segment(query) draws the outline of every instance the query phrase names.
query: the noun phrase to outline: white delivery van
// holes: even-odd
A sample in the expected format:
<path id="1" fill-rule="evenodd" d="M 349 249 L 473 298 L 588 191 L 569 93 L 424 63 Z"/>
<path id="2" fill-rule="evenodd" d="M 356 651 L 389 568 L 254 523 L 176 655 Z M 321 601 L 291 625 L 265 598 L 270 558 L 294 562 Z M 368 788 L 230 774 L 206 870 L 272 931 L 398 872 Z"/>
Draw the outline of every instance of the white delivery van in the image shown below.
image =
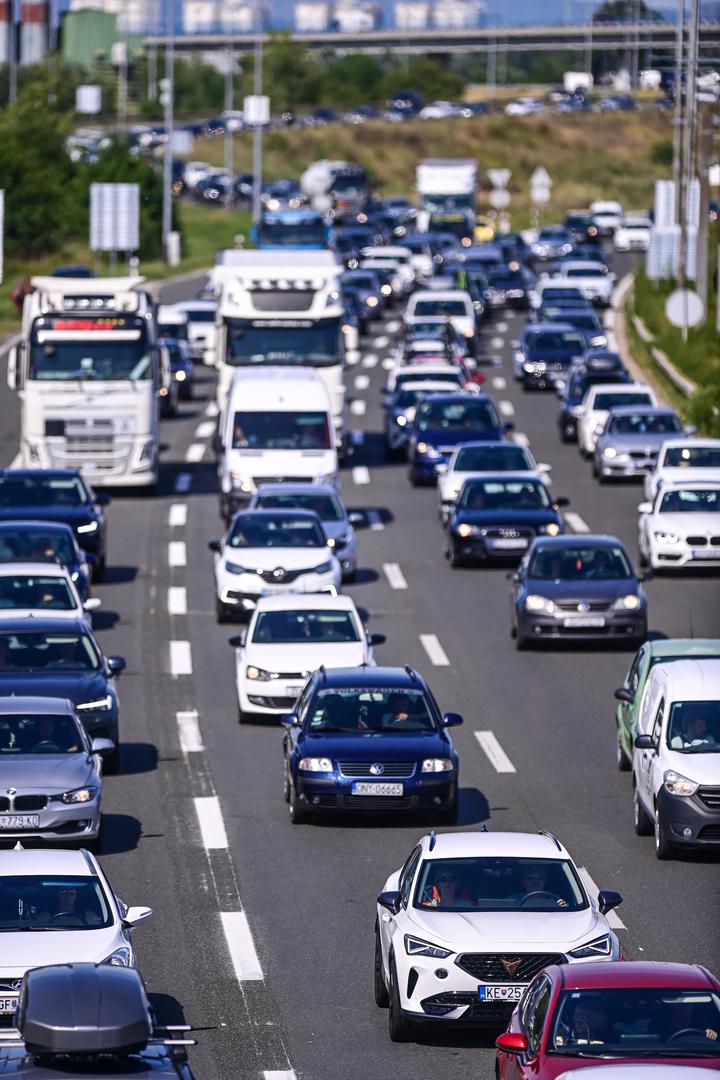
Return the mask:
<path id="1" fill-rule="evenodd" d="M 323 380 L 311 369 L 293 369 L 267 366 L 259 370 L 240 368 L 235 371 L 219 424 L 220 449 L 218 465 L 221 515 L 228 521 L 236 510 L 246 507 L 259 485 L 265 483 L 338 483 L 338 460 L 330 395 Z"/>

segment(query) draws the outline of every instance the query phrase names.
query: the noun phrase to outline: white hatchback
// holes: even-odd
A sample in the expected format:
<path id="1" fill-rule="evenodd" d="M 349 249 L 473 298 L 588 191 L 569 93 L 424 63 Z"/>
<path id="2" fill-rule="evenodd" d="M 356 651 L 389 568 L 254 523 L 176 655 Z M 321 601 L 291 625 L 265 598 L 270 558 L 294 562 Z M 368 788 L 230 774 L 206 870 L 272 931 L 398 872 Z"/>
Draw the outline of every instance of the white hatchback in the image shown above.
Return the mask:
<path id="1" fill-rule="evenodd" d="M 58 563 L 41 562 L 37 563 L 0 563 L 0 620 L 7 618 L 17 619 L 25 616 L 48 617 L 73 620 L 82 619 L 90 626 L 91 612 L 101 607 L 101 600 L 95 597 L 82 601 L 67 569 Z"/>
<path id="2" fill-rule="evenodd" d="M 254 714 L 279 716 L 292 712 L 310 674 L 321 666 L 328 668 L 374 665 L 373 647 L 386 641 L 383 634 L 367 634 L 352 598 L 345 596 L 314 595 L 310 596 L 287 595 L 260 598 L 245 633 L 229 640 L 235 648 L 236 680 L 239 719 L 241 724 L 247 716 Z"/>
<path id="3" fill-rule="evenodd" d="M 720 483 L 720 439 L 679 439 L 666 440 L 661 449 L 654 470 L 646 475 L 644 482 L 644 491 L 646 499 L 653 500 L 661 484 L 687 483 L 696 481 L 714 483 Z"/>
<path id="4" fill-rule="evenodd" d="M 610 411 L 625 406 L 657 406 L 656 396 L 648 385 L 636 383 L 621 384 L 603 383 L 590 385 L 581 405 L 577 420 L 578 445 L 581 455 L 588 458 L 593 455 L 597 438 L 602 431 Z"/>
<path id="5" fill-rule="evenodd" d="M 658 491 L 653 502 L 644 502 L 639 505 L 639 531 L 638 542 L 641 562 L 655 570 L 701 566 L 720 567 L 720 483 L 713 484 L 700 482 L 662 486 Z"/>

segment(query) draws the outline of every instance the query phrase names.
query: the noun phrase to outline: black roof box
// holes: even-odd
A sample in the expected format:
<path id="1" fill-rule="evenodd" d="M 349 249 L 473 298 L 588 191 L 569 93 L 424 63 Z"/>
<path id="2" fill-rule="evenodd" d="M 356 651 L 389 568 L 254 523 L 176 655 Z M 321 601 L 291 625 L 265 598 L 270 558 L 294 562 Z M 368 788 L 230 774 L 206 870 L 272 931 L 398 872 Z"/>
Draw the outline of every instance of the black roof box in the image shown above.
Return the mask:
<path id="1" fill-rule="evenodd" d="M 33 969 L 25 976 L 16 1023 L 29 1053 L 39 1055 L 66 1053 L 130 1052 L 145 1047 L 152 1034 L 150 1008 L 142 978 L 136 970 L 106 965 L 78 963 Z"/>

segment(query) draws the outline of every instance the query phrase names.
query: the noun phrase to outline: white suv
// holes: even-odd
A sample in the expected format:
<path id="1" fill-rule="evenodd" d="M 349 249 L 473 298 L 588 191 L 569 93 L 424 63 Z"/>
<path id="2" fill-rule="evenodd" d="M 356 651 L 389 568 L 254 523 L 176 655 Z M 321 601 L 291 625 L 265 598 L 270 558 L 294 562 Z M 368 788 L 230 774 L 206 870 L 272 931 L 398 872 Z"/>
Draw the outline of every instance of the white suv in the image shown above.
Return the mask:
<path id="1" fill-rule="evenodd" d="M 644 481 L 645 498 L 652 501 L 661 484 L 687 483 L 696 480 L 715 484 L 720 483 L 720 439 L 688 438 L 678 438 L 665 441 L 658 456 L 655 469 L 647 474 Z"/>
<path id="2" fill-rule="evenodd" d="M 377 901 L 374 986 L 376 1004 L 389 1008 L 389 1035 L 394 1042 L 413 1038 L 414 1022 L 427 1020 L 504 1022 L 536 974 L 550 964 L 620 959 L 620 943 L 604 915 L 623 901 L 619 892 L 600 892 L 596 900 L 587 893 L 582 877 L 564 846 L 551 834 L 473 832 L 423 836 L 401 869 L 390 875 Z"/>
<path id="3" fill-rule="evenodd" d="M 641 563 L 656 570 L 701 566 L 720 568 L 720 483 L 679 483 L 660 486 L 653 502 L 641 502 L 638 507 L 639 514 L 638 541 Z"/>

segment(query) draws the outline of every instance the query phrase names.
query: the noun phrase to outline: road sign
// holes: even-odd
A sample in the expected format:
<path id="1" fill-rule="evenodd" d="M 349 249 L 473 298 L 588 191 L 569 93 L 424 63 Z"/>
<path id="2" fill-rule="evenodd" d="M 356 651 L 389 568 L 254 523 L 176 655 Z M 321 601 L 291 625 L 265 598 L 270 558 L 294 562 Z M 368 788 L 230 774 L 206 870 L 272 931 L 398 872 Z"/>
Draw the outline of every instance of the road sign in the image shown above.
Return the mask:
<path id="1" fill-rule="evenodd" d="M 79 85 L 76 90 L 76 112 L 88 115 L 94 115 L 100 113 L 101 109 L 101 87 L 98 85 Z"/>
<path id="2" fill-rule="evenodd" d="M 709 167 L 708 173 L 709 183 L 711 187 L 716 187 L 720 186 L 720 164 L 715 163 Z"/>
<path id="3" fill-rule="evenodd" d="M 534 188 L 531 188 L 531 199 L 534 204 L 538 206 L 545 205 L 550 201 L 551 195 L 550 189 L 546 187 L 538 187 Z"/>
<path id="4" fill-rule="evenodd" d="M 687 289 L 677 289 L 668 296 L 665 306 L 665 314 L 669 321 L 676 327 L 693 327 L 699 325 L 703 320 L 705 313 L 705 306 L 701 298 L 695 291 Z"/>
<path id="5" fill-rule="evenodd" d="M 502 210 L 506 208 L 510 204 L 511 198 L 510 194 L 507 190 L 501 189 L 494 189 L 489 194 L 489 202 L 495 209 Z"/>
<path id="6" fill-rule="evenodd" d="M 496 169 L 491 169 L 487 170 L 487 174 L 494 188 L 501 190 L 506 188 L 512 174 L 511 170 L 506 168 L 500 168 Z"/>
<path id="7" fill-rule="evenodd" d="M 270 98 L 266 95 L 251 95 L 244 98 L 243 109 L 244 123 L 249 126 L 263 126 L 268 124 L 270 119 Z"/>
<path id="8" fill-rule="evenodd" d="M 139 249 L 139 221 L 140 189 L 137 183 L 92 183 L 90 189 L 90 249 L 94 251 L 131 252 Z"/>
<path id="9" fill-rule="evenodd" d="M 539 166 L 535 168 L 530 180 L 531 187 L 536 185 L 538 188 L 545 187 L 552 187 L 552 179 L 544 166 Z"/>

